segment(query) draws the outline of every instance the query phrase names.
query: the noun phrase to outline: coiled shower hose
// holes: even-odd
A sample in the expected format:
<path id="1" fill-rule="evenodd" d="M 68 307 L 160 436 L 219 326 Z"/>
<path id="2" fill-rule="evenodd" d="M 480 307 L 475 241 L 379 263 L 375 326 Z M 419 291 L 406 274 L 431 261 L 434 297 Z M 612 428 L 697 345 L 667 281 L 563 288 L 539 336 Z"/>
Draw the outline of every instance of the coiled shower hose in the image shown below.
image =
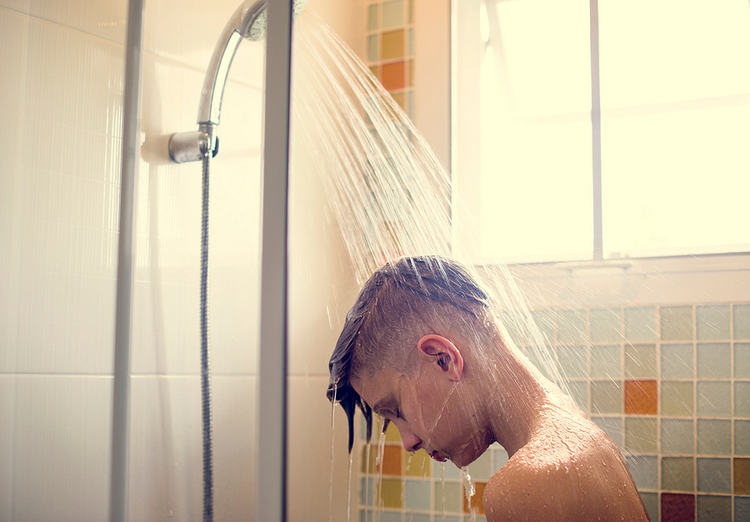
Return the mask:
<path id="1" fill-rule="evenodd" d="M 207 304 L 208 260 L 209 173 L 212 150 L 203 155 L 202 196 L 201 251 L 200 311 L 201 365 L 202 434 L 203 444 L 203 522 L 213 522 L 213 484 L 212 453 L 212 424 L 210 382 L 209 378 Z"/>

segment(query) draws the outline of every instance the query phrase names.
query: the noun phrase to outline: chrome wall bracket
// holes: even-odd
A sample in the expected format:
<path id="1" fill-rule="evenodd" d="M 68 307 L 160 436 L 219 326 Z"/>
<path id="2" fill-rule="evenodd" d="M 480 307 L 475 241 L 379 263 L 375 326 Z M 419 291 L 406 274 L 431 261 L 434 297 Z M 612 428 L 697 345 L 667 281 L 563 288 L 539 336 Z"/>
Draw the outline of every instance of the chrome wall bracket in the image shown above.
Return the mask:
<path id="1" fill-rule="evenodd" d="M 218 154 L 219 141 L 218 137 L 214 135 L 214 126 L 210 124 L 201 124 L 198 131 L 181 132 L 172 134 L 169 139 L 168 146 L 169 155 L 171 160 L 176 163 L 182 163 L 202 160 L 206 155 L 210 154 L 212 158 Z"/>

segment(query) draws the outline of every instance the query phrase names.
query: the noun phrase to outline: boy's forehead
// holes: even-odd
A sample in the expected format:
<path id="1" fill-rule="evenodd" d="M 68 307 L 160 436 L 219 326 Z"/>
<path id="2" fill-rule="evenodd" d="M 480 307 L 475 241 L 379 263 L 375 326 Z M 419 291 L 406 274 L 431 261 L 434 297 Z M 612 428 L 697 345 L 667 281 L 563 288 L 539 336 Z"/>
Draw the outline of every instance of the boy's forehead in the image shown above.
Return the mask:
<path id="1" fill-rule="evenodd" d="M 395 372 L 385 369 L 370 375 L 364 375 L 352 376 L 350 382 L 355 391 L 359 394 L 362 399 L 374 409 L 379 406 L 395 401 L 396 391 L 396 380 L 393 375 Z"/>

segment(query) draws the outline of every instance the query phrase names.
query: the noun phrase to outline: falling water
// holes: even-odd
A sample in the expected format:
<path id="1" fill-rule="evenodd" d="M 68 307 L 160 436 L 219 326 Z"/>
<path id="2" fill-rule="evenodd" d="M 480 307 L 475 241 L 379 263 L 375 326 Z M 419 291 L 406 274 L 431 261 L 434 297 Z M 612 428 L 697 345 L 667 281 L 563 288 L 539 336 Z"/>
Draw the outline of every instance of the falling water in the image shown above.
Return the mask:
<path id="1" fill-rule="evenodd" d="M 330 456 L 329 454 L 330 461 L 329 484 L 329 522 L 332 522 L 333 518 L 333 495 L 334 489 L 333 485 L 334 479 L 334 455 L 335 439 L 334 424 L 336 400 L 336 391 L 335 389 L 333 399 L 331 402 L 330 436 L 331 443 L 330 448 Z"/>
<path id="2" fill-rule="evenodd" d="M 292 163 L 293 175 L 314 175 L 325 188 L 329 214 L 339 227 L 356 280 L 360 285 L 385 262 L 405 256 L 438 255 L 460 260 L 488 292 L 500 314 L 498 322 L 508 344 L 520 347 L 524 356 L 567 393 L 567 386 L 544 336 L 536 324 L 520 290 L 505 266 L 471 267 L 470 252 L 459 251 L 453 236 L 453 224 L 459 215 L 471 211 L 454 196 L 450 177 L 402 109 L 382 87 L 369 70 L 331 30 L 312 16 L 304 16 L 297 25 L 294 49 Z M 379 519 L 382 483 L 382 463 L 385 435 L 381 433 L 377 456 L 377 511 Z M 462 244 L 472 245 L 471 238 L 463 238 Z"/>
<path id="3" fill-rule="evenodd" d="M 476 511 L 471 501 L 472 498 L 475 494 L 475 486 L 474 482 L 469 473 L 467 467 L 461 467 L 460 470 L 462 474 L 463 482 L 463 487 L 466 498 L 467 504 L 469 506 L 471 514 L 471 521 L 474 522 L 476 519 Z"/>

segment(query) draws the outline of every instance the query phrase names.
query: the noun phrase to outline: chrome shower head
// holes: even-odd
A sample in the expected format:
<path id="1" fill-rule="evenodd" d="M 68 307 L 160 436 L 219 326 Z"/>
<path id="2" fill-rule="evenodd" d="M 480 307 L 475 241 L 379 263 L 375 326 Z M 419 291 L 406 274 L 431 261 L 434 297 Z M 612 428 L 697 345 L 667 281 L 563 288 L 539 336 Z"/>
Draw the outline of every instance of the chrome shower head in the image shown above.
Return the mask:
<path id="1" fill-rule="evenodd" d="M 238 46 L 243 38 L 254 41 L 265 39 L 267 29 L 267 0 L 245 0 L 235 11 L 225 26 L 215 48 L 206 73 L 202 89 L 197 120 L 199 127 L 198 131 L 173 134 L 170 140 L 169 153 L 172 160 L 179 163 L 198 160 L 208 152 L 215 155 L 217 148 L 217 141 L 214 135 L 214 128 L 219 125 L 222 99 L 230 67 Z M 307 0 L 293 0 L 293 13 L 296 17 L 305 7 Z"/>

